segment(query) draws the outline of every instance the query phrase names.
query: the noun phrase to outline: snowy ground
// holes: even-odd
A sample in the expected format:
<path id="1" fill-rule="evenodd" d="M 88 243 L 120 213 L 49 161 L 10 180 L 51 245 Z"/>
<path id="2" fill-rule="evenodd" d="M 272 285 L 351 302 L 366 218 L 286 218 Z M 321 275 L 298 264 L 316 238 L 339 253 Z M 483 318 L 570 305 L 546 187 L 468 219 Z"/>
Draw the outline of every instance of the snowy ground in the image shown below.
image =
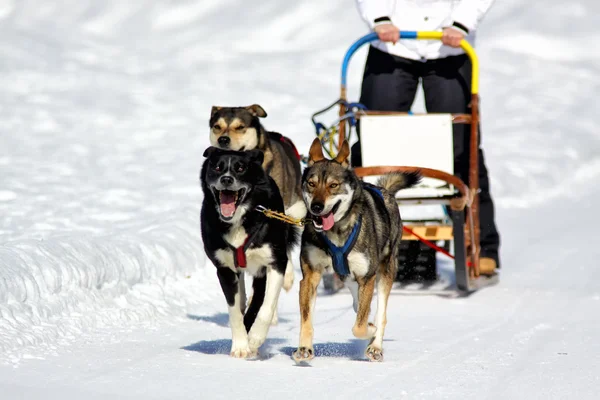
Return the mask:
<path id="1" fill-rule="evenodd" d="M 483 136 L 503 240 L 502 284 L 465 298 L 392 295 L 383 364 L 370 364 L 361 360 L 363 344 L 352 339 L 353 314 L 349 293 L 318 298 L 315 328 L 316 358 L 312 368 L 295 368 L 289 356 L 298 339 L 297 279 L 293 291 L 280 297 L 280 324 L 272 329 L 261 361 L 247 362 L 228 358 L 230 338 L 225 305 L 212 267 L 203 254 L 197 222 L 201 193 L 196 179 L 207 139 L 207 118 L 211 105 L 261 104 L 269 114 L 264 124 L 293 138 L 304 153 L 313 137 L 310 114 L 337 98 L 340 60 L 349 43 L 366 32 L 351 2 L 309 0 L 292 4 L 272 0 L 256 5 L 238 0 L 158 2 L 148 1 L 0 0 L 0 318 L 0 391 L 3 399 L 208 398 L 340 398 L 595 399 L 599 390 L 600 285 L 596 278 L 598 251 L 594 240 L 600 220 L 593 194 L 599 195 L 600 145 L 594 96 L 600 89 L 600 56 L 593 50 L 600 36 L 595 25 L 600 5 L 594 0 L 532 4 L 515 0 L 497 2 L 481 28 L 477 46 L 482 65 Z M 358 52 L 350 72 L 350 95 L 356 100 L 365 51 Z"/>

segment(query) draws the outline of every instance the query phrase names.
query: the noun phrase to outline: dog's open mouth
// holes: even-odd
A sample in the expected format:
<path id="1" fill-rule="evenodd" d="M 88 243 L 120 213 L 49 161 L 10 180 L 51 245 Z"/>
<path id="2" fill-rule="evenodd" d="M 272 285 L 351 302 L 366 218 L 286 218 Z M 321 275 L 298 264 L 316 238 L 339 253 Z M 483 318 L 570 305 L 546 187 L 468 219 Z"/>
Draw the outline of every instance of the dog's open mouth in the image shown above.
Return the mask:
<path id="1" fill-rule="evenodd" d="M 312 217 L 313 223 L 315 230 L 320 231 L 326 231 L 331 230 L 335 222 L 334 217 L 335 213 L 340 206 L 341 202 L 337 202 L 331 210 L 331 211 L 325 214 L 318 216 L 313 214 Z"/>
<path id="2" fill-rule="evenodd" d="M 220 212 L 222 217 L 227 220 L 231 219 L 234 215 L 245 194 L 245 189 L 241 189 L 237 191 L 226 190 L 216 191 L 217 197 L 218 199 Z"/>

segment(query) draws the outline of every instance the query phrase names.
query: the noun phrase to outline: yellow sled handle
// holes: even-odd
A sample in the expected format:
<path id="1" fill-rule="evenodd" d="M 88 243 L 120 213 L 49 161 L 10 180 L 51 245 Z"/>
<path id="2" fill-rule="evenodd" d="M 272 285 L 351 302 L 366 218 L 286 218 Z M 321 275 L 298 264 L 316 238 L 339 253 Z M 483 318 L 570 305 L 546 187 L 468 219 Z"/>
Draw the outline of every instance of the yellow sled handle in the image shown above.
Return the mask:
<path id="1" fill-rule="evenodd" d="M 346 99 L 346 87 L 348 66 L 350 60 L 353 55 L 362 45 L 378 40 L 378 36 L 374 31 L 358 39 L 348 50 L 345 55 L 342 66 L 341 80 L 342 94 L 342 99 Z M 472 71 L 471 94 L 478 94 L 479 88 L 479 61 L 474 49 L 467 40 L 463 39 L 460 44 L 462 49 L 463 49 L 470 59 L 472 67 Z M 400 31 L 400 39 L 435 40 L 441 40 L 442 36 L 442 32 L 432 31 Z"/>

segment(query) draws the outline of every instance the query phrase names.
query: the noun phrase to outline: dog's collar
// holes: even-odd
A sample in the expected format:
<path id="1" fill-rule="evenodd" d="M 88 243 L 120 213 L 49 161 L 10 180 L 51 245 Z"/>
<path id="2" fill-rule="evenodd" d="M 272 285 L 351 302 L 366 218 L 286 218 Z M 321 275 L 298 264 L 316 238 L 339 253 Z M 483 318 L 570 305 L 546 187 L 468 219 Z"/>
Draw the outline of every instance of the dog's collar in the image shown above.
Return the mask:
<path id="1" fill-rule="evenodd" d="M 339 247 L 332 243 L 330 239 L 326 236 L 325 232 L 319 232 L 319 234 L 327 246 L 327 251 L 332 259 L 333 268 L 340 277 L 346 276 L 350 274 L 349 264 L 347 259 L 348 255 L 354 246 L 361 228 L 362 222 L 362 215 L 359 215 L 358 219 L 346 241 L 342 247 Z"/>

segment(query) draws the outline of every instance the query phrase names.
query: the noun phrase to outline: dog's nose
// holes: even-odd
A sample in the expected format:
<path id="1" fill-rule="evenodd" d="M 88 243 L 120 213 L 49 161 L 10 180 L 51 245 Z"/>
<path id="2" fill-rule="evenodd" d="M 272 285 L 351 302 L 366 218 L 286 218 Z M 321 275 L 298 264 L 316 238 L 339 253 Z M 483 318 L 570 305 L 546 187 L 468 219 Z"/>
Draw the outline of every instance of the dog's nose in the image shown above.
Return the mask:
<path id="1" fill-rule="evenodd" d="M 324 208 L 324 205 L 325 204 L 316 202 L 317 203 L 312 203 L 310 208 L 311 210 L 314 214 L 318 214 L 322 212 Z"/>
<path id="2" fill-rule="evenodd" d="M 220 181 L 222 185 L 227 187 L 232 185 L 234 181 L 234 179 L 230 176 L 222 176 L 220 179 Z"/>
<path id="3" fill-rule="evenodd" d="M 226 136 L 220 136 L 218 140 L 218 144 L 223 147 L 228 147 L 230 143 L 230 137 Z"/>

